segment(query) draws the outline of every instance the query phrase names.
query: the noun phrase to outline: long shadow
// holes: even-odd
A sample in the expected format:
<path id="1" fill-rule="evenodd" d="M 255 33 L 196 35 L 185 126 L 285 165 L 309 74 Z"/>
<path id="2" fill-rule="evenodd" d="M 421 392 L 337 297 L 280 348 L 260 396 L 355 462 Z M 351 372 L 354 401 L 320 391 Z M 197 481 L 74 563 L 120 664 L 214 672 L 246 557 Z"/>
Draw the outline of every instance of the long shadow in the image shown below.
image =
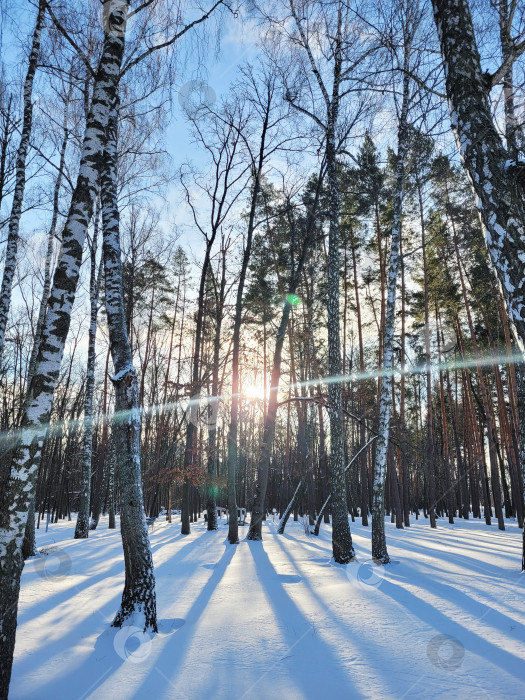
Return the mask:
<path id="1" fill-rule="evenodd" d="M 186 556 L 196 547 L 202 546 L 196 543 L 206 537 L 207 533 L 205 531 L 197 537 L 192 539 L 185 544 L 172 555 L 167 558 L 166 560 L 155 565 L 155 570 L 158 570 L 168 562 L 170 563 L 179 562 L 185 559 Z M 161 551 L 163 547 L 169 546 L 172 542 L 172 540 L 161 545 L 160 547 L 156 547 L 152 550 L 154 554 Z"/>
<path id="2" fill-rule="evenodd" d="M 147 648 L 141 645 L 138 650 L 128 647 L 134 643 L 133 634 L 126 642 L 126 627 L 122 628 L 122 632 L 108 626 L 107 621 L 97 639 L 93 651 L 87 658 L 83 657 L 80 668 L 71 668 L 59 678 L 55 677 L 39 687 L 39 700 L 45 700 L 55 698 L 68 698 L 68 700 L 82 700 L 90 694 L 95 693 L 129 656 L 132 670 L 140 660 L 141 649 Z M 181 629 L 177 634 L 177 646 L 176 654 L 169 643 L 155 663 L 156 668 L 164 658 L 170 676 L 174 675 L 174 669 L 180 666 L 190 643 L 194 624 L 202 613 L 235 552 L 235 547 L 228 547 L 194 603 L 185 620 L 170 621 Z M 67 648 L 68 643 L 78 643 L 78 632 L 75 627 L 67 637 L 62 637 L 50 647 L 46 641 L 46 657 L 52 657 L 55 650 L 59 652 Z M 135 690 L 134 698 L 148 697 L 147 675 L 142 687 Z M 155 649 L 155 635 L 151 635 L 151 654 Z M 17 664 L 16 669 L 17 675 L 23 671 L 22 664 Z M 148 663 L 149 652 L 143 663 Z M 118 593 L 119 599 L 121 594 L 120 589 Z M 145 642 L 149 645 L 147 636 Z M 71 689 L 77 689 L 74 694 Z M 34 668 L 34 661 L 30 668 Z"/>
<path id="3" fill-rule="evenodd" d="M 343 639 L 349 636 L 356 635 L 356 626 L 346 621 L 337 615 L 331 610 L 329 605 L 316 590 L 312 585 L 310 580 L 310 576 L 302 571 L 301 565 L 289 551 L 286 547 L 282 540 L 282 536 L 277 535 L 275 539 L 278 545 L 288 559 L 293 568 L 301 573 L 303 577 L 303 584 L 308 590 L 311 596 L 317 600 L 319 605 L 323 608 L 325 618 L 329 620 L 334 627 L 340 627 Z M 359 647 L 360 652 L 364 655 L 364 648 L 368 651 L 373 662 L 379 655 L 384 653 L 384 647 L 376 643 L 373 637 L 369 635 L 366 639 L 363 635 L 363 629 L 359 628 L 359 633 L 361 636 Z M 369 594 L 378 597 L 382 594 L 374 587 L 370 587 Z M 345 569 L 341 568 L 332 567 L 335 576 L 338 571 L 341 575 Z M 387 687 L 391 680 L 383 673 L 384 680 Z M 376 678 L 379 670 L 375 663 L 374 668 Z M 347 579 L 345 571 L 344 582 L 351 585 Z"/>
<path id="4" fill-rule="evenodd" d="M 210 576 L 190 608 L 184 622 L 185 624 L 175 636 L 176 643 L 167 642 L 150 672 L 159 671 L 163 677 L 171 679 L 175 679 L 189 651 L 198 621 L 205 610 L 215 590 L 224 576 L 226 570 L 237 550 L 235 546 L 226 544 L 225 550 Z M 135 691 L 135 698 L 148 698 L 148 676 L 146 676 L 140 688 Z M 182 696 L 185 689 L 180 690 Z"/>
<path id="5" fill-rule="evenodd" d="M 79 605 L 86 604 L 86 612 L 83 618 L 79 620 L 69 634 L 64 635 L 53 641 L 47 637 L 41 665 L 35 668 L 35 657 L 31 654 L 15 660 L 14 677 L 23 676 L 36 671 L 54 657 L 59 655 L 66 649 L 73 647 L 79 643 L 78 629 L 86 624 L 86 619 L 97 613 L 96 623 L 90 625 L 90 632 L 101 628 L 101 624 L 106 631 L 117 611 L 124 583 L 124 565 L 120 539 L 115 548 L 120 547 L 119 558 L 110 569 L 106 569 L 95 576 L 89 573 L 89 569 L 82 573 L 83 579 L 79 581 L 73 569 L 71 573 L 71 585 L 33 604 L 25 604 L 23 610 L 19 614 L 19 628 L 28 621 L 33 620 L 46 613 L 62 603 L 67 603 L 73 595 L 86 596 L 86 602 L 80 601 Z M 115 584 L 115 594 L 101 606 L 92 611 L 92 601 L 97 599 L 88 593 L 92 588 L 117 575 L 122 578 Z M 167 563 L 181 562 L 194 547 L 197 540 L 205 536 L 205 532 L 180 549 L 171 557 L 154 568 L 156 573 Z M 71 613 L 66 610 L 63 614 L 66 622 Z M 53 621 L 55 625 L 59 625 L 61 621 L 56 615 Z M 36 577 L 32 571 L 33 580 L 29 583 L 34 584 Z M 82 542 L 88 543 L 89 539 Z"/>
<path id="6" fill-rule="evenodd" d="M 418 617 L 424 622 L 434 628 L 440 633 L 449 634 L 457 638 L 464 647 L 465 651 L 481 656 L 487 661 L 523 682 L 523 659 L 508 652 L 487 640 L 479 634 L 470 630 L 434 608 L 433 605 L 419 598 L 402 586 L 396 584 L 389 580 L 383 580 L 381 587 L 381 592 L 389 596 L 398 604 L 406 608 L 411 615 Z M 458 591 L 453 589 L 454 596 Z M 502 616 L 506 621 L 511 619 Z"/>
<path id="7" fill-rule="evenodd" d="M 57 681 L 56 674 L 58 669 L 56 658 L 62 656 L 68 649 L 72 649 L 83 642 L 82 635 L 83 628 L 87 623 L 85 618 L 72 626 L 68 634 L 60 636 L 53 641 L 52 635 L 46 636 L 43 649 L 38 652 L 38 657 L 41 661 L 40 665 L 35 665 L 35 656 L 31 653 L 21 659 L 16 659 L 16 651 L 13 672 L 14 685 L 16 689 L 16 679 L 28 676 L 36 676 L 41 680 L 45 666 L 49 666 L 49 680 L 46 684 L 39 683 L 38 695 L 39 700 L 44 700 L 48 698 L 74 698 L 70 689 L 79 687 L 83 673 L 87 673 L 89 678 L 98 676 L 100 672 L 97 659 L 90 676 L 84 666 L 84 661 L 82 659 L 80 668 L 69 668 L 68 674 Z M 100 608 L 96 612 L 100 613 L 101 617 L 95 617 L 95 622 L 89 624 L 89 632 L 106 632 L 117 610 L 122 592 L 120 585 L 117 593 Z M 91 617 L 91 612 L 88 612 L 87 617 Z M 56 620 L 57 626 L 60 621 Z M 82 695 L 79 690 L 78 695 Z"/>
<path id="8" fill-rule="evenodd" d="M 335 656 L 327 643 L 317 634 L 313 625 L 301 612 L 284 588 L 283 584 L 263 547 L 262 543 L 254 541 L 247 541 L 254 560 L 258 581 L 264 588 L 274 611 L 277 624 L 281 623 L 279 631 L 289 644 L 287 654 L 283 657 L 281 651 L 275 661 L 276 665 L 290 657 L 302 658 L 306 655 L 310 662 L 306 665 L 300 664 L 294 669 L 293 680 L 301 687 L 303 698 L 334 697 L 362 698 L 362 694 L 341 669 L 341 661 Z M 248 697 L 261 695 L 261 691 L 257 687 L 260 682 L 273 671 L 270 666 L 262 672 L 260 678 L 244 693 Z M 287 665 L 295 665 L 291 663 L 280 667 L 286 669 Z M 312 647 L 305 651 L 303 647 Z"/>
<path id="9" fill-rule="evenodd" d="M 495 626 L 503 633 L 504 628 L 509 630 L 511 626 L 516 630 L 514 634 L 525 634 L 525 625 L 517 622 L 512 618 L 481 602 L 473 600 L 469 595 L 451 585 L 436 580 L 427 574 L 425 590 L 444 600 L 452 600 L 474 618 L 480 619 L 486 616 L 490 618 L 490 624 Z M 294 568 L 301 570 L 293 555 L 286 548 L 280 537 L 276 537 L 276 541 Z M 445 615 L 436 611 L 437 615 L 441 615 L 440 621 L 446 620 L 450 623 L 456 625 L 458 630 L 465 630 L 461 636 L 469 635 L 477 639 L 478 635 L 459 625 Z M 390 585 L 402 591 L 406 590 L 400 580 L 399 584 L 384 579 L 380 586 L 381 592 L 388 593 L 386 589 Z M 402 600 L 390 593 L 391 597 L 400 605 L 417 616 L 416 612 Z M 304 582 L 308 587 L 312 595 L 322 602 L 321 598 L 312 587 L 307 576 Z M 418 605 L 421 603 L 434 611 L 434 607 L 410 593 L 413 600 L 418 601 Z M 516 657 L 509 655 L 509 667 L 517 663 Z M 487 651 L 488 659 L 492 658 L 489 649 L 492 644 L 488 642 Z M 487 591 L 482 589 L 481 592 L 486 595 Z"/>
<path id="10" fill-rule="evenodd" d="M 97 562 L 101 552 L 94 551 L 86 556 L 82 553 L 82 571 L 75 571 L 75 560 L 73 556 L 81 554 L 73 551 L 71 559 L 72 570 L 65 575 L 57 578 L 57 582 L 63 582 L 63 578 L 71 577 L 71 585 L 47 596 L 41 601 L 25 603 L 23 612 L 18 620 L 22 623 L 27 619 L 33 619 L 53 608 L 58 604 L 70 598 L 72 593 L 76 594 L 86 592 L 92 587 L 104 580 L 118 574 L 122 573 L 122 587 L 124 583 L 124 557 L 120 540 L 114 546 L 115 552 L 111 558 L 116 558 L 112 568 L 102 570 L 97 574 L 91 574 L 89 567 L 85 567 L 85 562 L 92 558 Z M 173 563 L 182 561 L 193 548 L 198 540 L 206 536 L 206 531 L 183 546 L 173 555 L 154 567 L 155 572 L 159 571 L 166 563 Z M 38 579 L 38 574 L 35 574 L 35 570 L 30 570 L 38 560 L 32 558 L 25 564 L 32 579 L 22 578 L 22 585 L 33 585 Z M 50 587 L 53 581 L 53 573 L 44 579 Z M 88 544 L 90 539 L 77 542 Z M 79 582 L 78 577 L 84 577 Z"/>
<path id="11" fill-rule="evenodd" d="M 472 572 L 477 572 L 486 576 L 490 576 L 496 579 L 501 579 L 502 567 L 489 563 L 480 563 L 479 559 L 476 559 L 465 554 L 452 552 L 449 550 L 445 551 L 437 548 L 429 548 L 422 544 L 411 542 L 407 554 L 408 559 L 415 552 L 419 552 L 431 558 L 435 561 L 441 561 L 445 564 L 450 561 L 465 565 L 466 569 Z M 430 567 L 434 567 L 438 570 L 440 570 L 437 564 L 423 560 L 422 565 Z M 512 569 L 504 569 L 507 573 L 512 573 Z"/>
<path id="12" fill-rule="evenodd" d="M 71 584 L 55 593 L 46 596 L 43 600 L 32 603 L 30 602 L 24 603 L 23 610 L 19 609 L 19 623 L 23 623 L 27 620 L 33 620 L 41 615 L 51 610 L 61 603 L 69 600 L 73 594 L 86 593 L 89 589 L 107 579 L 122 573 L 122 587 L 124 580 L 124 571 L 123 560 L 119 559 L 111 568 L 101 572 L 96 575 L 71 573 Z M 31 585 L 36 583 L 39 579 L 36 575 L 31 582 L 23 582 L 22 585 Z M 53 576 L 50 576 L 48 585 L 52 585 Z M 82 580 L 78 581 L 78 576 L 83 576 Z M 60 577 L 57 582 L 63 580 Z"/>

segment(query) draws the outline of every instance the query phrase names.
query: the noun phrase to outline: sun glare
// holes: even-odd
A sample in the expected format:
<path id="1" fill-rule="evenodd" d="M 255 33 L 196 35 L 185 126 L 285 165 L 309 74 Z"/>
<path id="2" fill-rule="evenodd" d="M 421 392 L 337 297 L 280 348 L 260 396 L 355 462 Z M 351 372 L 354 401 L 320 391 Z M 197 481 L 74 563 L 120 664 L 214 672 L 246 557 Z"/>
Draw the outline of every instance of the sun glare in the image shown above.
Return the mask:
<path id="1" fill-rule="evenodd" d="M 261 384 L 247 384 L 242 387 L 242 395 L 246 398 L 254 400 L 260 400 L 264 399 L 264 386 Z"/>

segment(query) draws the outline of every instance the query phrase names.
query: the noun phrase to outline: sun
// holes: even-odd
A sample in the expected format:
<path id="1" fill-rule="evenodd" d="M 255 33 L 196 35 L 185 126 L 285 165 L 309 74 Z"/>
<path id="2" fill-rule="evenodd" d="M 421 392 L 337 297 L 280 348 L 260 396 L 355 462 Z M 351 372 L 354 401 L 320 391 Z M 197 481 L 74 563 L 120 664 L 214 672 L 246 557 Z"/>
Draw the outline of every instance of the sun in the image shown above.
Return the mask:
<path id="1" fill-rule="evenodd" d="M 264 386 L 261 384 L 247 384 L 242 387 L 242 395 L 246 398 L 253 400 L 264 400 Z"/>

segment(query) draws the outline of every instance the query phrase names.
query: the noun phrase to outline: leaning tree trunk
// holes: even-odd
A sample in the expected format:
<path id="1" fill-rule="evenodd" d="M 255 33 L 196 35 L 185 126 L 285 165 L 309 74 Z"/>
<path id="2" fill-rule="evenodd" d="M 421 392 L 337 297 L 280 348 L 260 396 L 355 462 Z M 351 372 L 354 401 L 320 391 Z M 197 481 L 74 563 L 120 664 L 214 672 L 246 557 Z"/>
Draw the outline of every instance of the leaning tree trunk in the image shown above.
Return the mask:
<path id="1" fill-rule="evenodd" d="M 120 608 L 112 624 L 118 628 L 129 618 L 144 629 L 157 630 L 155 583 L 152 556 L 143 504 L 140 459 L 140 440 L 141 422 L 137 376 L 134 368 L 125 318 L 120 240 L 120 225 L 117 192 L 117 100 L 115 100 L 109 121 L 101 184 L 102 217 L 103 223 L 103 254 L 105 277 L 105 301 L 111 350 L 115 374 L 111 379 L 115 390 L 115 414 L 112 431 L 112 438 L 115 442 L 116 463 L 120 497 L 120 519 L 125 565 L 125 584 Z"/>
<path id="2" fill-rule="evenodd" d="M 100 277 L 100 271 L 97 276 L 97 259 L 96 261 L 99 221 L 99 207 L 97 206 L 95 214 L 93 240 L 91 248 L 90 295 L 90 323 L 88 333 L 88 353 L 84 400 L 84 414 L 83 425 L 84 429 L 81 464 L 81 477 L 78 512 L 74 538 L 77 539 L 88 538 L 89 530 L 91 479 L 93 444 L 93 399 L 95 380 L 96 339 Z"/>
<path id="3" fill-rule="evenodd" d="M 31 135 L 33 114 L 32 95 L 33 83 L 38 61 L 42 27 L 45 9 L 45 0 L 40 0 L 39 3 L 36 24 L 33 34 L 32 45 L 23 93 L 23 120 L 21 137 L 17 153 L 16 166 L 15 186 L 9 224 L 2 282 L 0 293 L 0 367 L 2 362 L 5 333 L 11 301 L 12 289 L 18 249 L 20 220 L 22 211 L 26 179 L 26 163 Z"/>
<path id="4" fill-rule="evenodd" d="M 453 129 L 462 160 L 477 198 L 477 203 L 486 236 L 487 246 L 496 270 L 509 311 L 509 316 L 522 352 L 525 344 L 525 200 L 523 186 L 523 164 L 512 163 L 492 118 L 486 74 L 482 72 L 468 0 L 432 0 L 446 77 L 446 87 Z"/>
<path id="5" fill-rule="evenodd" d="M 10 478 L 4 492 L 0 509 L 0 587 L 2 594 L 0 601 L 0 699 L 7 696 L 11 672 L 16 631 L 16 618 L 21 575 L 23 564 L 21 550 L 29 507 L 34 500 L 38 468 L 44 437 L 47 429 L 55 386 L 58 378 L 77 287 L 85 235 L 92 216 L 110 104 L 113 100 L 124 49 L 124 30 L 106 34 L 96 77 L 92 104 L 86 128 L 77 182 L 63 232 L 61 254 L 54 277 L 53 287 L 49 299 L 35 374 L 29 391 L 16 452 L 12 462 Z M 125 30 L 127 2 L 113 4 L 111 22 Z"/>
<path id="6" fill-rule="evenodd" d="M 505 148 L 492 117 L 489 94 L 493 79 L 482 71 L 468 0 L 432 0 L 446 78 L 446 86 L 452 125 L 461 157 L 477 198 L 477 204 L 484 229 L 488 249 L 500 283 L 515 337 L 521 352 L 525 350 L 525 229 L 524 164 L 512 160 L 514 148 Z M 525 415 L 520 415 L 520 451 L 525 443 Z M 520 381 L 525 381 L 525 372 L 519 369 Z M 525 528 L 523 543 L 523 561 L 525 564 Z M 522 477 L 525 481 L 525 471 L 522 466 Z M 525 386 L 519 391 L 525 393 Z"/>
<path id="7" fill-rule="evenodd" d="M 390 258 L 388 278 L 387 307 L 384 332 L 383 369 L 385 373 L 381 386 L 379 429 L 373 477 L 372 555 L 375 562 L 386 565 L 390 560 L 387 549 L 384 525 L 385 505 L 384 501 L 390 418 L 392 394 L 388 373 L 393 368 L 393 362 L 396 292 L 397 278 L 400 259 L 399 255 L 401 235 L 405 169 L 404 164 L 407 147 L 407 121 L 409 90 L 409 79 L 405 72 L 403 79 L 403 100 L 398 129 L 398 145 Z"/>

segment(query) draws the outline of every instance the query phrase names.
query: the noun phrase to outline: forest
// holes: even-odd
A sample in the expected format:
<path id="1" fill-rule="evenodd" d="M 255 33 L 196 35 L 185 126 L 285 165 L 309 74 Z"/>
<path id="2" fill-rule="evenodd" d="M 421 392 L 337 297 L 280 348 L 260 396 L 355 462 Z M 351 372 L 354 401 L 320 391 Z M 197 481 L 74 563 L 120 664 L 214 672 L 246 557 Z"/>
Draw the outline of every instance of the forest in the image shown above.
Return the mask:
<path id="1" fill-rule="evenodd" d="M 470 697 L 473 684 L 492 696 L 523 697 L 525 528 L 525 5 L 517 0 L 191 0 L 0 0 L 0 698 L 143 697 L 267 697 L 281 691 L 291 697 Z M 425 649 L 428 670 L 409 670 L 412 652 L 371 649 L 384 622 L 386 634 Z M 208 667 L 197 651 L 171 673 L 168 660 L 226 630 L 221 655 Z M 368 675 L 331 649 L 348 644 L 368 628 L 356 655 L 370 653 Z M 395 612 L 400 604 L 434 630 L 410 631 L 409 621 Z M 245 637 L 254 665 L 238 668 L 238 634 Z M 206 619 L 206 595 L 223 625 L 197 632 Z M 319 606 L 334 616 L 332 636 L 312 616 Z M 276 626 L 257 629 L 257 619 L 271 600 Z M 103 620 L 77 622 L 77 606 L 100 611 Z M 403 669 L 389 683 L 381 678 L 399 653 Z M 185 617 L 165 591 L 176 585 Z M 298 651 L 287 672 L 280 662 Z M 37 626 L 48 626 L 49 642 Z"/>

